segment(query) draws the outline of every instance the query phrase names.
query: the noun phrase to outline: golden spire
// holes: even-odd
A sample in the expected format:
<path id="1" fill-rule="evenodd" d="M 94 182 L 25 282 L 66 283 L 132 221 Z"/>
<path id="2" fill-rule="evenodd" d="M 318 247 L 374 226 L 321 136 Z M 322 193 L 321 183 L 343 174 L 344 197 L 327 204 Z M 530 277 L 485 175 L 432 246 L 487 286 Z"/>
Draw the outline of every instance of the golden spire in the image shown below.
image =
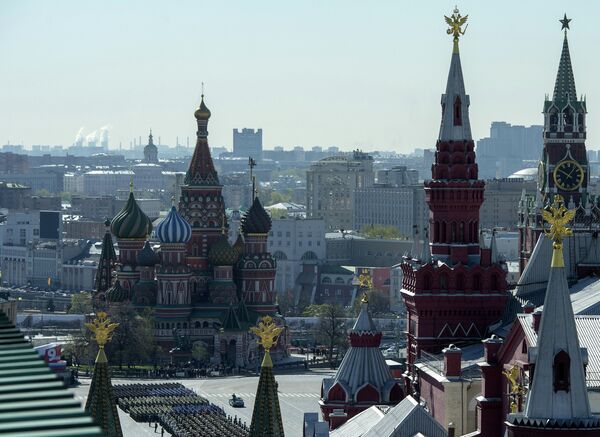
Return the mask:
<path id="1" fill-rule="evenodd" d="M 506 377 L 510 384 L 510 392 L 509 394 L 512 399 L 511 400 L 510 407 L 511 413 L 517 413 L 519 408 L 517 403 L 518 399 L 523 395 L 523 387 L 519 381 L 521 372 L 519 367 L 515 364 L 509 371 L 505 370 L 501 373 Z"/>
<path id="2" fill-rule="evenodd" d="M 458 8 L 456 6 L 451 17 L 444 16 L 445 20 L 449 27 L 447 30 L 447 35 L 453 35 L 453 53 L 459 53 L 458 43 L 459 41 L 459 37 L 465 34 L 468 25 L 465 26 L 464 30 L 461 28 L 466 22 L 468 18 L 468 14 L 462 17 L 459 12 Z"/>
<path id="3" fill-rule="evenodd" d="M 265 353 L 262 365 L 264 367 L 272 367 L 272 363 L 269 352 L 272 347 L 274 347 L 277 342 L 279 336 L 284 329 L 283 327 L 278 327 L 273 321 L 272 317 L 268 316 L 264 316 L 258 323 L 256 327 L 251 327 L 250 331 L 259 337 L 258 344 L 263 346 Z"/>
<path id="4" fill-rule="evenodd" d="M 85 325 L 93 334 L 93 338 L 97 343 L 101 350 L 103 349 L 106 343 L 112 339 L 112 332 L 120 325 L 117 323 L 110 323 L 110 319 L 108 319 L 108 315 L 104 312 L 100 311 L 102 312 L 98 312 L 97 317 L 90 323 L 86 323 Z"/>
<path id="5" fill-rule="evenodd" d="M 373 287 L 373 282 L 368 270 L 369 269 L 363 269 L 363 272 L 359 275 L 358 279 L 360 288 L 368 289 L 372 289 Z"/>
<path id="6" fill-rule="evenodd" d="M 553 253 L 551 267 L 564 267 L 564 261 L 562 247 L 562 240 L 566 237 L 573 235 L 572 230 L 565 226 L 575 217 L 576 210 L 568 210 L 564 205 L 564 200 L 562 196 L 558 194 L 554 196 L 553 204 L 548 208 L 541 211 L 544 220 L 550 224 L 550 229 L 544 229 L 545 235 L 553 241 Z"/>

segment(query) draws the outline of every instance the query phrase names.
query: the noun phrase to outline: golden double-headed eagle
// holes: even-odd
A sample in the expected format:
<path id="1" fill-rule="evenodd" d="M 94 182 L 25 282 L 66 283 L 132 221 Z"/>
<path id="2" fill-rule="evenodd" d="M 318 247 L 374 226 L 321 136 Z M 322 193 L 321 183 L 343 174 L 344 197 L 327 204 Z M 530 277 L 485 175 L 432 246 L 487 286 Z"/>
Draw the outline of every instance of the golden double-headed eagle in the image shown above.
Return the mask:
<path id="1" fill-rule="evenodd" d="M 117 323 L 111 323 L 108 317 L 107 313 L 100 311 L 95 319 L 90 323 L 86 323 L 85 325 L 93 334 L 93 338 L 97 343 L 100 348 L 103 348 L 107 342 L 109 342 L 112 338 L 112 332 L 120 325 Z"/>
<path id="2" fill-rule="evenodd" d="M 462 27 L 466 22 L 469 15 L 461 16 L 457 7 L 456 6 L 451 17 L 444 16 L 445 20 L 449 27 L 446 34 L 454 36 L 453 41 L 457 42 L 460 36 L 465 34 L 467 25 L 463 31 Z"/>
<path id="3" fill-rule="evenodd" d="M 546 236 L 553 240 L 555 248 L 562 247 L 562 242 L 563 238 L 572 235 L 572 230 L 566 226 L 575 216 L 576 212 L 575 210 L 568 210 L 564 205 L 564 200 L 562 196 L 557 194 L 554 197 L 552 205 L 549 208 L 541 210 L 542 216 L 545 221 L 549 223 L 550 227 L 551 228 L 543 230 Z"/>
<path id="4" fill-rule="evenodd" d="M 273 321 L 272 317 L 268 316 L 264 316 L 259 322 L 256 327 L 250 327 L 251 332 L 259 337 L 258 344 L 263 346 L 265 351 L 269 351 L 276 343 L 279 336 L 284 329 L 283 327 L 278 327 Z"/>

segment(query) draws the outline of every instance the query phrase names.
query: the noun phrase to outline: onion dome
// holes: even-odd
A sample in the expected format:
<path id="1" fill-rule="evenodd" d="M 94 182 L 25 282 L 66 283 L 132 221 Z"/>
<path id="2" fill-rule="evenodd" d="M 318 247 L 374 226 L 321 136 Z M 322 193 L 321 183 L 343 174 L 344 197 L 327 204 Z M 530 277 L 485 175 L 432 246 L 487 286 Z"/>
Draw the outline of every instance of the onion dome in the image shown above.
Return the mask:
<path id="1" fill-rule="evenodd" d="M 245 247 L 242 235 L 243 234 L 239 233 L 237 238 L 233 246 L 233 247 L 236 251 L 238 253 L 238 257 L 243 255 L 245 252 Z"/>
<path id="2" fill-rule="evenodd" d="M 204 95 L 202 94 L 201 102 L 199 107 L 198 107 L 194 113 L 195 118 L 198 120 L 207 120 L 210 118 L 211 114 L 210 110 L 207 107 L 204 102 Z"/>
<path id="3" fill-rule="evenodd" d="M 167 217 L 156 227 L 156 235 L 162 243 L 186 243 L 190 240 L 192 231 L 190 224 L 180 215 L 173 205 Z"/>
<path id="4" fill-rule="evenodd" d="M 248 211 L 244 215 L 241 220 L 241 229 L 244 234 L 267 234 L 271 228 L 271 217 L 265 210 L 257 197 L 255 197 L 252 205 Z"/>
<path id="5" fill-rule="evenodd" d="M 150 245 L 147 240 L 142 250 L 138 253 L 137 258 L 137 265 L 147 267 L 152 267 L 158 263 L 158 257 Z"/>
<path id="6" fill-rule="evenodd" d="M 145 213 L 140 208 L 134 198 L 133 192 L 130 192 L 127 202 L 123 208 L 113 219 L 111 223 L 111 231 L 117 238 L 124 239 L 131 239 L 144 238 L 152 231 L 152 223 Z"/>
<path id="7" fill-rule="evenodd" d="M 239 258 L 239 254 L 236 249 L 229 244 L 227 237 L 224 233 L 218 241 L 213 244 L 210 248 L 208 256 L 209 262 L 215 266 L 229 266 L 234 265 L 238 258 Z"/>
<path id="8" fill-rule="evenodd" d="M 118 280 L 117 280 L 113 286 L 106 292 L 105 297 L 106 301 L 113 303 L 117 303 L 126 301 L 131 299 L 131 294 L 128 289 L 123 288 Z"/>

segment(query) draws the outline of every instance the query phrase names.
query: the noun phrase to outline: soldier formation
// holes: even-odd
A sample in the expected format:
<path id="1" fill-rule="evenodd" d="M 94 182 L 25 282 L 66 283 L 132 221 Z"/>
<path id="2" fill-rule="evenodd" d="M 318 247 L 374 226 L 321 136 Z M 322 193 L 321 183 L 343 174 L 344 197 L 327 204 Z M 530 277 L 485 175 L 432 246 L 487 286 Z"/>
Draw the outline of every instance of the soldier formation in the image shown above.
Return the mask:
<path id="1" fill-rule="evenodd" d="M 227 416 L 223 409 L 211 403 L 191 390 L 178 383 L 162 383 L 160 384 L 138 384 L 118 385 L 114 386 L 114 393 L 118 405 L 136 421 L 152 424 L 154 421 L 155 431 L 161 426 L 161 436 L 164 431 L 175 437 L 189 437 L 201 435 L 208 437 L 226 436 L 237 437 L 248 437 L 248 426 L 236 417 Z"/>

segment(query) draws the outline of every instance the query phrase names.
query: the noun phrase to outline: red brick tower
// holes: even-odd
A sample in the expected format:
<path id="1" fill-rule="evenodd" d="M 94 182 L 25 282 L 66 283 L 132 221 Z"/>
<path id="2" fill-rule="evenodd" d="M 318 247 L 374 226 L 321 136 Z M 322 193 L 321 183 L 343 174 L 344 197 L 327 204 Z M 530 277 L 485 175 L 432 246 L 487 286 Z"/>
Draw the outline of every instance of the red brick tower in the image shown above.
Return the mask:
<path id="1" fill-rule="evenodd" d="M 442 96 L 442 121 L 436 148 L 435 161 L 432 167 L 432 179 L 425 182 L 426 199 L 430 207 L 429 232 L 431 254 L 423 254 L 420 260 L 414 259 L 406 260 L 402 267 L 404 273 L 402 294 L 408 312 L 408 356 L 409 372 L 422 351 L 437 353 L 451 343 L 459 345 L 483 339 L 489 326 L 500 319 L 507 297 L 506 273 L 495 251 L 481 247 L 479 240 L 479 210 L 484 198 L 484 182 L 478 179 L 478 172 L 468 114 L 469 98 L 465 91 L 457 40 L 462 33 L 461 27 L 467 19 L 455 10 L 451 18 L 447 18 L 454 36 L 454 44 L 446 91 Z"/>
<path id="2" fill-rule="evenodd" d="M 187 262 L 192 269 L 191 290 L 192 303 L 209 301 L 208 282 L 213 278 L 209 268 L 208 253 L 211 246 L 220 239 L 222 225 L 225 221 L 225 209 L 222 190 L 211 156 L 207 139 L 208 134 L 207 125 L 212 112 L 205 105 L 202 94 L 201 104 L 194 114 L 198 126 L 196 147 L 181 189 L 181 196 L 179 204 L 179 212 L 192 227 L 192 235 L 187 245 Z"/>

